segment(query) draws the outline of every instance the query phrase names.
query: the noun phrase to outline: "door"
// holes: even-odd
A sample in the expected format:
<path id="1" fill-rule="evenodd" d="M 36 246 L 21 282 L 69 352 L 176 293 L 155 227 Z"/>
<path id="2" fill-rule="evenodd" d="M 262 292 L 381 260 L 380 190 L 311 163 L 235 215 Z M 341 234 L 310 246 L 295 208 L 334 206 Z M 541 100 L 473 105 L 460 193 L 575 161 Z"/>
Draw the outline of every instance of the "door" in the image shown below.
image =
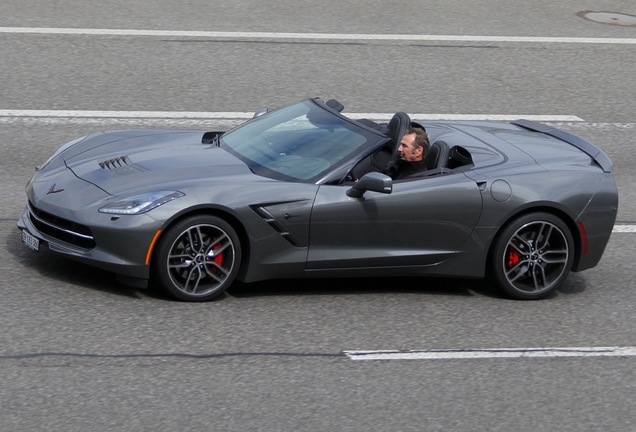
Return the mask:
<path id="1" fill-rule="evenodd" d="M 312 209 L 307 270 L 346 269 L 355 269 L 359 276 L 360 270 L 393 267 L 420 267 L 434 265 L 454 255 L 471 234 L 480 216 L 482 205 L 481 195 L 476 182 L 459 173 L 440 176 L 394 182 L 392 194 L 385 194 L 367 191 L 362 198 L 350 198 L 345 193 L 351 186 L 320 186 Z"/>

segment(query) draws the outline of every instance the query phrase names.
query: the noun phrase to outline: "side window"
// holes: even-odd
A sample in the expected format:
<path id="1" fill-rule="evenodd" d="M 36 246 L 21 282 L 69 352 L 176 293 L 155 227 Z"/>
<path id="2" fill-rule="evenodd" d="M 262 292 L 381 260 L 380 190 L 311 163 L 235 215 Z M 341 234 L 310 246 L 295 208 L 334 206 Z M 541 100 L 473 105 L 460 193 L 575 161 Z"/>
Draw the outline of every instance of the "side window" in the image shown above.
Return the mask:
<path id="1" fill-rule="evenodd" d="M 347 177 L 346 181 L 354 181 L 360 178 L 370 172 L 383 172 L 392 157 L 392 150 L 390 146 L 386 145 L 358 162 Z"/>

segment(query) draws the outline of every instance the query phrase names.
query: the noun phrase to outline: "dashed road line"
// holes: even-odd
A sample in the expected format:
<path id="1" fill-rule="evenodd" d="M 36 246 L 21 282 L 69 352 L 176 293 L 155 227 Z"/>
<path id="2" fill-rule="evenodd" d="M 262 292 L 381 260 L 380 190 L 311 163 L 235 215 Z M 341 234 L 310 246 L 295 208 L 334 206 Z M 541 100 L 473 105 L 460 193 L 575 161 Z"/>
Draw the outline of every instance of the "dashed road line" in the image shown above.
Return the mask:
<path id="1" fill-rule="evenodd" d="M 591 357 L 619 357 L 636 356 L 636 347 L 569 347 L 565 348 L 511 348 L 489 349 L 447 350 L 415 350 L 409 351 L 387 350 L 365 351 L 346 351 L 342 352 L 350 359 L 356 361 L 403 360 L 462 360 L 485 359 L 503 359 L 572 357 L 576 358 Z"/>
<path id="2" fill-rule="evenodd" d="M 634 224 L 615 224 L 612 231 L 614 233 L 636 233 L 636 225 Z"/>

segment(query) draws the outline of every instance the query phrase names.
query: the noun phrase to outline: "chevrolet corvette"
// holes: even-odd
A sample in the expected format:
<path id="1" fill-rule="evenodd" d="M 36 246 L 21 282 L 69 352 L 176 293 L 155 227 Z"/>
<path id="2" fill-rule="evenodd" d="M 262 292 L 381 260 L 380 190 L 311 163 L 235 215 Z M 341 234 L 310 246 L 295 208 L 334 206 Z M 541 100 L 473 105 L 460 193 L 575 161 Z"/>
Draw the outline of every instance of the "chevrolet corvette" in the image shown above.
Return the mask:
<path id="1" fill-rule="evenodd" d="M 45 248 L 68 257 L 115 273 L 122 282 L 141 287 L 150 283 L 182 301 L 208 301 L 220 295 L 237 280 L 246 283 L 270 279 L 331 277 L 418 276 L 485 278 L 512 299 L 545 299 L 561 285 L 570 273 L 589 269 L 599 264 L 617 216 L 618 196 L 610 158 L 591 142 L 551 126 L 522 119 L 510 122 L 450 121 L 421 122 L 400 111 L 387 123 L 346 117 L 339 101 L 311 98 L 273 110 L 259 110 L 254 118 L 230 130 L 129 130 L 98 133 L 76 139 L 62 146 L 36 170 L 26 187 L 26 207 L 18 223 L 23 243 L 35 251 Z M 432 144 L 425 157 L 426 170 L 397 181 L 382 173 L 389 162 L 397 157 L 397 147 L 408 126 L 424 127 Z"/>

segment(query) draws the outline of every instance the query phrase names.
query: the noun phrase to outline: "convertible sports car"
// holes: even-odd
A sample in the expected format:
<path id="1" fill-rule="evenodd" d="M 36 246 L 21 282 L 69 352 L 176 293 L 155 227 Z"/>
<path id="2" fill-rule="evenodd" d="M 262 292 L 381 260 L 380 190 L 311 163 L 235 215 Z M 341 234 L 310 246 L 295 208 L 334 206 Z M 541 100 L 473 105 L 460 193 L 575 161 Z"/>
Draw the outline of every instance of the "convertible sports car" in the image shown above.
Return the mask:
<path id="1" fill-rule="evenodd" d="M 607 244 L 617 215 L 618 196 L 610 159 L 600 149 L 585 140 L 547 125 L 524 120 L 507 123 L 475 122 L 414 122 L 400 111 L 386 124 L 347 118 L 339 101 L 311 98 L 268 112 L 265 108 L 243 124 L 229 131 L 138 130 L 100 133 L 69 141 L 40 166 L 26 188 L 28 203 L 18 224 L 24 244 L 36 250 L 44 246 L 68 257 L 115 272 L 124 283 L 144 287 L 149 280 L 179 300 L 208 301 L 225 291 L 235 280 L 247 282 L 279 278 L 376 276 L 408 276 L 489 277 L 493 284 L 515 299 L 541 299 L 559 287 L 570 271 L 582 271 L 598 264 Z M 397 148 L 408 126 L 414 124 L 425 128 L 432 144 L 425 157 L 426 170 L 395 182 L 381 172 L 397 153 Z"/>

